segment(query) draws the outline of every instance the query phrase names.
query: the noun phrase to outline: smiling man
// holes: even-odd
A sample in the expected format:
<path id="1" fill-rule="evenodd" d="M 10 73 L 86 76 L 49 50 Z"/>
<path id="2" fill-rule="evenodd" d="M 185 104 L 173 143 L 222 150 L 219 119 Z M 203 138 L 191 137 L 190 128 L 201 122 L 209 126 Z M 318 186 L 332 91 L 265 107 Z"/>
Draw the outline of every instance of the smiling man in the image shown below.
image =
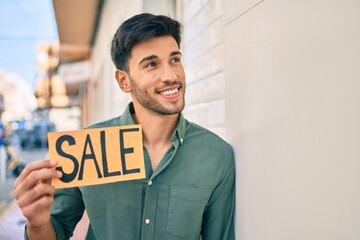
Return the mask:
<path id="1" fill-rule="evenodd" d="M 139 14 L 125 21 L 116 32 L 112 42 L 111 55 L 116 68 L 115 77 L 121 89 L 132 96 L 132 101 L 121 116 L 91 126 L 91 128 L 138 124 L 142 123 L 146 179 L 82 187 L 55 190 L 50 184 L 52 178 L 60 178 L 62 174 L 51 168 L 57 163 L 53 160 L 41 160 L 27 166 L 15 183 L 15 197 L 27 220 L 26 235 L 29 239 L 69 239 L 86 208 L 90 222 L 86 239 L 163 240 L 180 239 L 193 240 L 209 240 L 234 239 L 234 228 L 233 219 L 235 196 L 235 172 L 233 152 L 229 144 L 211 132 L 193 123 L 188 122 L 181 113 L 184 107 L 185 75 L 181 59 L 180 44 L 181 24 L 168 17 L 149 14 Z"/>

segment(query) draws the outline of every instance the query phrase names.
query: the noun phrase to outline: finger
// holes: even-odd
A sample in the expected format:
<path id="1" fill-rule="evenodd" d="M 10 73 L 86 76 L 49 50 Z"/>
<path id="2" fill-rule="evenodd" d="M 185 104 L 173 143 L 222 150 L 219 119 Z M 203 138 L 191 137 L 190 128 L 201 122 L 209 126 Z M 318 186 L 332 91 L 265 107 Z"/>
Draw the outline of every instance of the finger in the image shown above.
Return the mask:
<path id="1" fill-rule="evenodd" d="M 47 184 L 41 183 L 40 183 L 35 186 L 35 187 L 21 195 L 17 202 L 20 207 L 23 207 L 29 205 L 45 196 L 53 197 L 53 196 L 55 189 L 54 187 Z"/>
<path id="2" fill-rule="evenodd" d="M 29 191 L 34 187 L 40 182 L 44 182 L 47 179 L 57 178 L 61 177 L 61 173 L 60 173 L 54 169 L 50 169 L 47 168 L 38 170 L 31 172 L 24 181 L 18 183 L 15 189 L 14 194 L 15 198 L 17 199 L 23 194 L 28 191 Z"/>
<path id="3" fill-rule="evenodd" d="M 30 173 L 36 170 L 42 169 L 45 168 L 50 168 L 54 167 L 57 163 L 56 161 L 52 160 L 39 160 L 41 161 L 36 161 L 31 163 L 27 165 L 20 175 L 16 180 L 14 183 L 14 187 L 16 188 L 18 184 L 24 181 L 24 179 L 26 179 Z"/>
<path id="4" fill-rule="evenodd" d="M 45 195 L 36 201 L 31 204 L 26 206 L 22 208 L 22 212 L 25 217 L 31 222 L 38 221 L 34 218 L 37 218 L 44 213 L 50 217 L 50 207 L 54 200 L 52 196 L 49 196 Z M 39 219 L 37 220 L 44 221 L 43 216 Z"/>
<path id="5" fill-rule="evenodd" d="M 45 179 L 41 182 L 43 182 L 47 184 L 52 185 L 53 178 L 51 179 Z M 63 175 L 64 174 L 60 171 L 57 171 L 57 177 L 55 178 L 61 178 Z"/>
<path id="6" fill-rule="evenodd" d="M 59 178 L 61 174 L 57 171 L 54 169 L 44 168 L 46 169 L 42 169 L 34 171 L 33 171 L 29 174 L 25 180 L 18 185 L 18 188 L 25 190 L 28 190 L 32 188 L 38 184 L 40 182 L 42 182 L 48 179 L 57 178 Z"/>

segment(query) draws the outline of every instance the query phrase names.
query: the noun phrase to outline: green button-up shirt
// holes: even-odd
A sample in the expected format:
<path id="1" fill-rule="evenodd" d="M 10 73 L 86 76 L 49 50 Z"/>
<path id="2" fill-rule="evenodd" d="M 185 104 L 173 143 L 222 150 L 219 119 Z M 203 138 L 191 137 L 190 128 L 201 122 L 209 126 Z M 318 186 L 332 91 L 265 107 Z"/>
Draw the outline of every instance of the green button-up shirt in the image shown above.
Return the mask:
<path id="1" fill-rule="evenodd" d="M 121 240 L 170 240 L 174 239 L 199 240 L 201 234 L 204 240 L 234 239 L 234 225 L 233 221 L 235 194 L 235 172 L 233 151 L 230 145 L 214 134 L 203 128 L 186 120 L 180 115 L 177 126 L 171 138 L 172 146 L 167 152 L 156 169 L 152 170 L 150 158 L 144 146 L 144 154 L 146 173 L 146 179 L 136 180 L 76 188 L 60 189 L 55 191 L 55 200 L 51 208 L 51 220 L 56 231 L 57 239 L 69 239 L 77 223 L 81 218 L 86 208 L 90 223 L 86 239 Z M 135 124 L 132 115 L 134 111 L 133 105 L 129 104 L 122 116 L 93 125 L 93 128 Z"/>

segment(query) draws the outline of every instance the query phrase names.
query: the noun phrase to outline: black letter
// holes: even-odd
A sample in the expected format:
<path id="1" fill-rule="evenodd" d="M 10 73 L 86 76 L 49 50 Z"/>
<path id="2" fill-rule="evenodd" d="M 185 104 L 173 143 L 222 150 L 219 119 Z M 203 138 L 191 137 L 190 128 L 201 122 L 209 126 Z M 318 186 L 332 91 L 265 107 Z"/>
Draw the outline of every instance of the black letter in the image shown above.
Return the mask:
<path id="1" fill-rule="evenodd" d="M 83 178 L 83 174 L 84 164 L 86 159 L 93 159 L 94 161 L 98 176 L 98 178 L 102 178 L 101 171 L 100 173 L 99 167 L 97 163 L 96 156 L 95 156 L 91 140 L 89 134 L 87 134 L 84 148 L 83 155 L 81 162 L 80 172 L 79 175 L 78 180 L 82 180 Z M 91 152 L 90 154 L 86 154 L 86 150 L 87 144 L 89 144 Z"/>
<path id="2" fill-rule="evenodd" d="M 68 135 L 64 135 L 60 137 L 59 137 L 56 142 L 56 150 L 60 156 L 62 156 L 66 158 L 69 158 L 74 164 L 74 169 L 71 174 L 66 174 L 61 166 L 60 167 L 56 167 L 56 170 L 62 171 L 63 175 L 60 179 L 62 181 L 66 183 L 70 182 L 74 180 L 77 174 L 79 166 L 79 164 L 76 158 L 72 155 L 68 154 L 63 151 L 61 147 L 62 143 L 66 141 L 68 142 L 70 146 L 75 144 L 75 140 L 72 136 Z"/>
<path id="3" fill-rule="evenodd" d="M 140 170 L 139 168 L 133 169 L 129 169 L 131 170 L 126 169 L 125 153 L 126 154 L 135 152 L 133 148 L 124 148 L 124 138 L 123 133 L 126 132 L 130 132 L 139 131 L 139 128 L 132 128 L 130 129 L 124 129 L 120 130 L 120 145 L 121 157 L 123 174 L 125 175 L 128 174 L 140 172 Z"/>
<path id="4" fill-rule="evenodd" d="M 112 176 L 121 175 L 120 171 L 112 172 L 108 172 L 107 158 L 106 154 L 105 139 L 105 131 L 101 131 L 100 133 L 101 145 L 102 155 L 102 159 L 103 167 L 104 177 Z"/>

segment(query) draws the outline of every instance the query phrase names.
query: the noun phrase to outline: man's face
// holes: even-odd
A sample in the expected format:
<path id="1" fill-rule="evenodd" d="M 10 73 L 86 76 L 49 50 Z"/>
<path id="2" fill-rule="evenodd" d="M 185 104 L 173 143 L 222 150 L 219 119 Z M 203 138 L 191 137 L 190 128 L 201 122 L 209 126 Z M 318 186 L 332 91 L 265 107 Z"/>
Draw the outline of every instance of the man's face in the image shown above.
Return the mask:
<path id="1" fill-rule="evenodd" d="M 181 54 L 174 38 L 170 36 L 154 37 L 147 41 L 136 44 L 132 50 L 132 55 L 129 61 L 129 78 L 131 86 L 131 93 L 134 104 L 139 103 L 137 105 L 141 106 L 147 110 L 163 115 L 167 115 L 176 114 L 182 111 L 184 107 L 185 79 L 185 75 L 181 60 Z"/>

